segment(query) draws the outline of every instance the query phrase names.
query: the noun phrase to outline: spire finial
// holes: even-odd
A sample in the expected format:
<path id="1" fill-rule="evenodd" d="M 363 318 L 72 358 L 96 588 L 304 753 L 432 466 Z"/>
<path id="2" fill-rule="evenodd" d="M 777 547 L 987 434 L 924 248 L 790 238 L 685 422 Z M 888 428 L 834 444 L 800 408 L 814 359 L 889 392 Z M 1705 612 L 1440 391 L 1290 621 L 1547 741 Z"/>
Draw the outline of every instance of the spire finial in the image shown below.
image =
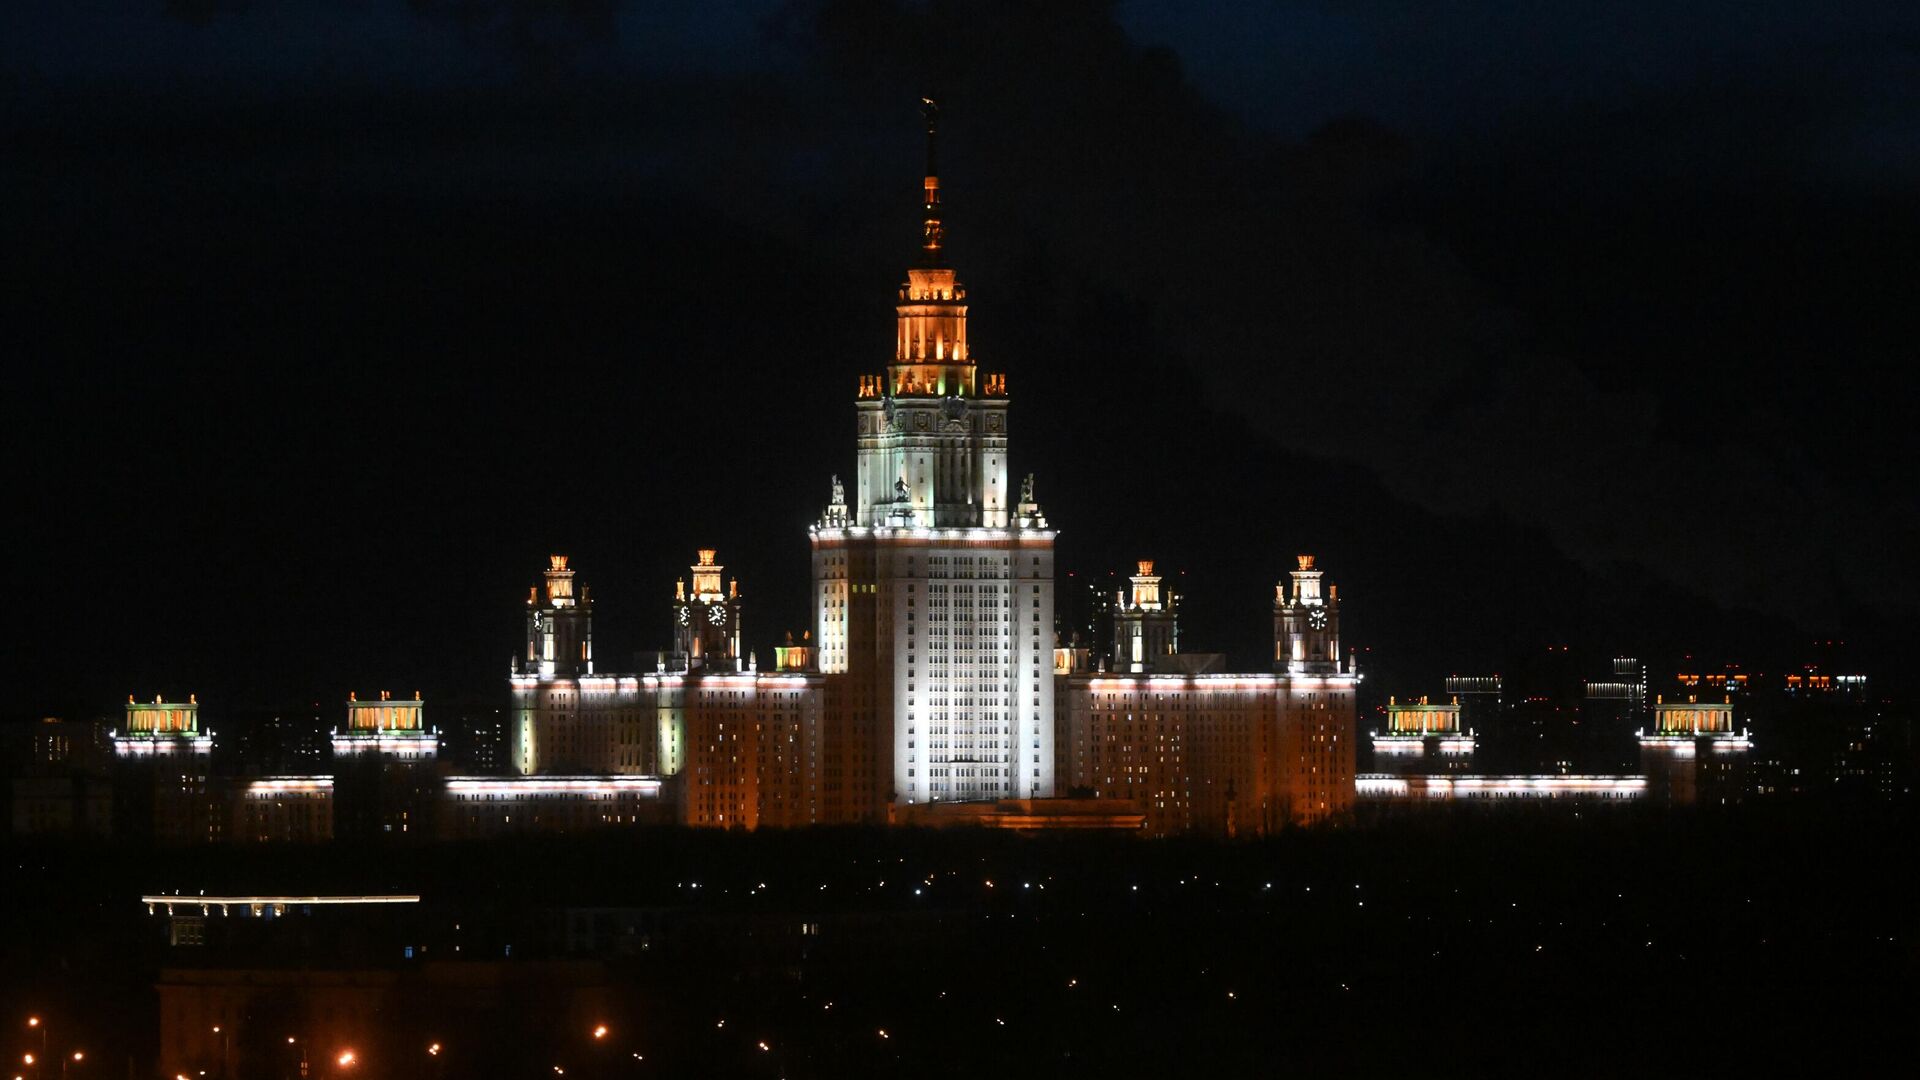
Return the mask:
<path id="1" fill-rule="evenodd" d="M 937 158 L 937 131 L 939 108 L 935 100 L 922 96 L 922 109 L 927 135 L 924 189 L 923 238 L 923 263 L 930 267 L 939 265 L 944 233 L 940 210 Z"/>

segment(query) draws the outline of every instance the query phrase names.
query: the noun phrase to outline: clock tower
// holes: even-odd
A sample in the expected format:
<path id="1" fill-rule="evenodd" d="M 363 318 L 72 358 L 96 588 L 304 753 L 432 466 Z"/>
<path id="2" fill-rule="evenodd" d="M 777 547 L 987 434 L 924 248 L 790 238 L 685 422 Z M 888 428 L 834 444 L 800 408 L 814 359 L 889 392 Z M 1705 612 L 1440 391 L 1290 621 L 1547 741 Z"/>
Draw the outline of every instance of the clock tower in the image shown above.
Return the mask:
<path id="1" fill-rule="evenodd" d="M 1291 573 L 1291 595 L 1285 583 L 1277 585 L 1274 612 L 1275 647 L 1274 662 L 1276 671 L 1291 674 L 1332 674 L 1340 671 L 1338 588 L 1322 582 L 1323 572 L 1316 569 L 1314 555 L 1297 556 L 1297 569 Z"/>
<path id="2" fill-rule="evenodd" d="M 696 563 L 690 567 L 691 589 L 686 578 L 677 580 L 672 615 L 674 621 L 675 651 L 685 658 L 688 669 L 726 672 L 743 670 L 740 640 L 740 598 L 737 579 L 728 582 L 726 590 L 722 590 L 723 566 L 716 562 L 716 549 L 699 549 Z"/>
<path id="3" fill-rule="evenodd" d="M 592 674 L 594 670 L 592 639 L 592 603 L 584 586 L 576 596 L 575 573 L 568 567 L 568 555 L 552 555 L 545 573 L 544 603 L 538 587 L 530 589 L 526 604 L 526 647 L 522 659 L 525 668 L 516 665 L 516 669 L 545 678 Z"/>

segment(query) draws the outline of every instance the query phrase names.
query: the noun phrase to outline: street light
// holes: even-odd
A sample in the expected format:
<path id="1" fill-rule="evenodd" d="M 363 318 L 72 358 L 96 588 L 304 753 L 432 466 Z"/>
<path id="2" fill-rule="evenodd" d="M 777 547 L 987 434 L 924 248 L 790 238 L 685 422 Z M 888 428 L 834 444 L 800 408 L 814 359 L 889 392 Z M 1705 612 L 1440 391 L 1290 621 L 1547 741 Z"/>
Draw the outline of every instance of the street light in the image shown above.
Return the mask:
<path id="1" fill-rule="evenodd" d="M 43 1022 L 42 1018 L 36 1014 L 30 1014 L 27 1020 L 27 1025 L 30 1030 L 37 1030 L 41 1036 L 41 1046 L 39 1058 L 44 1059 L 47 1053 L 49 1025 Z M 41 1068 L 35 1065 L 36 1058 L 30 1054 L 24 1058 L 26 1065 L 34 1066 L 34 1074 L 37 1080 L 42 1074 Z"/>
<path id="2" fill-rule="evenodd" d="M 599 1040 L 604 1039 L 610 1031 L 605 1024 L 599 1024 L 594 1027 L 591 1034 L 594 1039 Z"/>
<path id="3" fill-rule="evenodd" d="M 336 1059 L 338 1066 L 344 1069 L 352 1067 L 356 1061 L 355 1053 L 350 1049 L 341 1051 Z"/>

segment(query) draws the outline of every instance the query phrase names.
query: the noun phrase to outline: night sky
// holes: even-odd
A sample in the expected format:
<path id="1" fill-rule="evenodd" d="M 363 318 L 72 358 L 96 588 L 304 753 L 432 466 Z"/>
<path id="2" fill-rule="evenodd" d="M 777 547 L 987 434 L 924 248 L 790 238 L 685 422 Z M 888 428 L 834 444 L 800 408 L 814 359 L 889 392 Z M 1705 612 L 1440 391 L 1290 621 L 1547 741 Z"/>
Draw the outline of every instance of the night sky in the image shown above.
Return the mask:
<path id="1" fill-rule="evenodd" d="M 1920 8 L 1883 3 L 1479 4 L 749 2 L 697 5 L 465 0 L 338 4 L 183 0 L 170 4 L 12 2 L 0 9 L 0 219 L 7 370 L 8 716 L 110 714 L 125 694 L 197 694 L 212 707 L 265 708 L 385 688 L 462 701 L 500 697 L 523 598 L 549 552 L 568 552 L 595 597 L 602 668 L 668 640 L 667 604 L 696 547 L 716 546 L 748 597 L 747 634 L 765 662 L 782 631 L 807 627 L 805 527 L 853 465 L 852 389 L 890 356 L 893 293 L 917 244 L 921 94 L 941 100 L 950 253 L 970 291 L 975 356 L 1010 379 L 1014 473 L 1033 472 L 1068 568 L 1086 576 L 1150 557 L 1186 578 L 1185 644 L 1257 664 L 1269 641 L 1271 588 L 1302 550 L 1321 556 L 1369 675 L 1408 695 L 1552 642 L 1673 662 L 1798 663 L 1814 638 L 1846 637 L 1876 678 L 1903 677 L 1920 609 L 1915 257 L 1920 239 Z"/>

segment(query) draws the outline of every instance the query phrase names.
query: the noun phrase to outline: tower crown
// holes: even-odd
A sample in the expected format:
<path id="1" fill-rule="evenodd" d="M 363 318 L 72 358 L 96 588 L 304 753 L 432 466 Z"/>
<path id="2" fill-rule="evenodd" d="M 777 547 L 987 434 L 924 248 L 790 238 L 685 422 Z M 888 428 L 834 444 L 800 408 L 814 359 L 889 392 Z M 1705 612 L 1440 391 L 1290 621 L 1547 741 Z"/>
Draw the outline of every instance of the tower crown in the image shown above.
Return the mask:
<path id="1" fill-rule="evenodd" d="M 973 397 L 977 389 L 966 337 L 966 293 L 954 270 L 944 265 L 944 226 L 937 171 L 938 106 L 930 99 L 922 99 L 927 138 L 927 159 L 923 187 L 922 240 L 918 264 L 910 269 L 898 292 L 896 348 L 892 370 L 881 387 L 887 396 Z"/>
<path id="2" fill-rule="evenodd" d="M 968 527 L 1046 529 L 1046 519 L 1028 496 L 1016 503 L 1008 484 L 1006 382 L 1000 373 L 980 374 L 968 345 L 967 293 L 946 261 L 944 222 L 937 162 L 938 108 L 930 99 L 922 99 L 927 145 L 920 251 L 897 291 L 895 352 L 884 372 L 857 378 L 858 468 L 853 490 L 837 494 L 819 523 L 820 528 Z"/>
<path id="3" fill-rule="evenodd" d="M 722 579 L 725 567 L 716 562 L 717 549 L 698 549 L 696 563 L 690 567 L 692 582 L 691 592 L 695 599 L 707 602 L 717 601 L 723 598 Z"/>
<path id="4" fill-rule="evenodd" d="M 1132 607 L 1148 610 L 1159 610 L 1163 606 L 1161 594 L 1162 578 L 1153 573 L 1155 563 L 1151 560 L 1141 560 L 1136 563 L 1138 573 L 1130 578 L 1132 589 Z"/>
<path id="5" fill-rule="evenodd" d="M 546 590 L 549 603 L 555 607 L 571 607 L 574 603 L 573 583 L 574 572 L 568 569 L 568 556 L 556 554 L 549 557 L 549 567 L 545 573 Z"/>

